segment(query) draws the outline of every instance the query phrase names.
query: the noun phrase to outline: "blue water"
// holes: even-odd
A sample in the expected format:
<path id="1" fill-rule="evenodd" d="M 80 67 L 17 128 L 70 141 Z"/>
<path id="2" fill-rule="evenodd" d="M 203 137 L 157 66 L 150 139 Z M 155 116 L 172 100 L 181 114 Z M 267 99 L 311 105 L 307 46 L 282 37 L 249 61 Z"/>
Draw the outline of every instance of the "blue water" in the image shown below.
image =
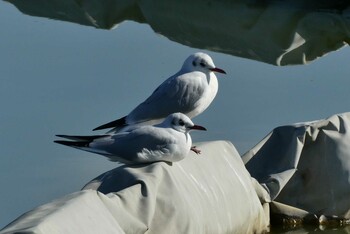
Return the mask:
<path id="1" fill-rule="evenodd" d="M 22 11 L 26 9 L 33 14 L 46 13 L 45 17 L 37 17 L 22 13 L 11 3 L 0 1 L 0 103 L 1 107 L 0 120 L 0 185 L 1 189 L 0 204 L 0 228 L 23 213 L 39 205 L 82 188 L 84 184 L 100 174 L 117 166 L 99 156 L 54 144 L 55 134 L 90 134 L 94 127 L 125 115 L 148 96 L 163 80 L 178 71 L 187 55 L 197 51 L 203 51 L 211 55 L 216 65 L 226 71 L 227 75 L 219 75 L 219 93 L 210 107 L 193 121 L 208 128 L 207 133 L 192 133 L 195 142 L 223 139 L 232 141 L 241 154 L 257 143 L 274 128 L 281 125 L 324 118 L 336 113 L 350 111 L 350 88 L 349 47 L 338 50 L 342 37 L 341 19 L 331 16 L 317 18 L 312 28 L 312 20 L 293 25 L 298 35 L 312 38 L 310 52 L 328 55 L 315 60 L 310 56 L 308 65 L 287 65 L 302 62 L 302 55 L 295 59 L 284 58 L 279 66 L 274 54 L 290 50 L 292 38 L 283 30 L 272 31 L 286 20 L 277 15 L 269 18 L 267 12 L 274 14 L 274 9 L 247 8 L 235 10 L 235 18 L 230 22 L 230 12 L 227 6 L 218 4 L 209 16 L 210 20 L 205 21 L 193 5 L 183 12 L 183 17 L 193 17 L 191 25 L 176 19 L 175 12 L 162 15 L 162 3 L 154 16 L 146 3 L 142 2 L 141 9 L 126 10 L 127 17 L 108 7 L 102 10 L 107 16 L 99 18 L 97 12 L 91 12 L 88 18 L 77 5 L 71 6 L 54 11 L 43 3 L 40 7 L 28 0 L 28 4 L 22 4 Z M 245 28 L 251 27 L 259 10 L 265 14 L 258 14 L 261 19 L 267 18 L 267 25 L 272 25 L 265 32 L 252 28 L 250 33 L 243 34 Z M 49 19 L 52 13 L 51 18 L 63 17 L 66 21 Z M 227 27 L 237 25 L 239 29 L 232 30 Z M 318 39 L 318 30 L 324 34 Z M 114 29 L 107 29 L 120 22 Z M 328 38 L 324 44 L 322 38 Z M 198 10 L 205 10 L 205 5 Z M 96 17 L 91 21 L 89 17 Z M 275 37 L 268 37 L 273 33 Z"/>

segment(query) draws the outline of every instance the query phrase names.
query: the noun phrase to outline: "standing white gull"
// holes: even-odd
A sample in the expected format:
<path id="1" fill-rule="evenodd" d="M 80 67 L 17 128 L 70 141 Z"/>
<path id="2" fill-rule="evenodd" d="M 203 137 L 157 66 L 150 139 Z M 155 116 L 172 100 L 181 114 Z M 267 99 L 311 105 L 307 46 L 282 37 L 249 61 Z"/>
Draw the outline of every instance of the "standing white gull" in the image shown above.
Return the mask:
<path id="1" fill-rule="evenodd" d="M 135 126 L 132 130 L 111 134 L 91 136 L 82 136 L 56 135 L 60 137 L 72 140 L 71 141 L 63 140 L 58 140 L 54 142 L 79 149 L 103 155 L 107 157 L 112 161 L 119 161 L 125 163 L 143 163 L 159 161 L 174 162 L 181 160 L 192 150 L 199 154 L 199 150 L 191 148 L 192 140 L 189 131 L 194 129 L 201 130 L 207 130 L 203 127 L 198 125 L 194 125 L 192 121 L 185 115 L 181 113 L 173 113 L 166 118 L 161 124 L 155 125 Z"/>
<path id="2" fill-rule="evenodd" d="M 128 129 L 127 126 L 153 124 L 159 123 L 171 113 L 180 112 L 185 114 L 191 119 L 204 111 L 210 104 L 216 96 L 218 89 L 218 83 L 217 78 L 214 72 L 226 74 L 225 71 L 215 66 L 210 56 L 204 53 L 199 52 L 189 56 L 185 61 L 180 71 L 163 82 L 145 101 L 140 104 L 126 116 L 95 128 L 94 130 L 98 130 L 110 128 L 115 128 L 111 131 L 118 131 Z"/>

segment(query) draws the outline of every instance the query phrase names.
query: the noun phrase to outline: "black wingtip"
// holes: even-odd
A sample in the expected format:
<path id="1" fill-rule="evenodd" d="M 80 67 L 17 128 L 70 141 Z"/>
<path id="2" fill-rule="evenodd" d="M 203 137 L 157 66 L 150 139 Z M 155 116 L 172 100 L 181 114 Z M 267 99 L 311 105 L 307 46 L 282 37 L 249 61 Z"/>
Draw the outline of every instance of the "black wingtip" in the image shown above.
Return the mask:
<path id="1" fill-rule="evenodd" d="M 55 137 L 66 138 L 67 135 L 63 135 L 59 134 L 54 136 L 57 136 Z"/>
<path id="2" fill-rule="evenodd" d="M 61 144 L 66 146 L 75 147 L 87 147 L 89 143 L 90 142 L 80 142 L 70 141 L 58 140 L 53 141 L 58 144 Z"/>
<path id="3" fill-rule="evenodd" d="M 73 145 L 70 143 L 74 143 L 72 142 L 60 140 L 55 140 L 54 143 L 60 144 L 68 146 L 69 146 Z"/>
<path id="4" fill-rule="evenodd" d="M 100 126 L 93 129 L 93 131 L 105 129 L 119 127 L 125 126 L 126 124 L 126 117 L 127 116 L 123 117 L 114 121 L 112 121 L 106 124 Z"/>
<path id="5" fill-rule="evenodd" d="M 90 142 L 96 139 L 101 138 L 108 136 L 109 135 L 92 135 L 88 136 L 74 135 L 55 135 L 58 137 L 67 139 L 71 140 L 80 141 L 88 141 Z"/>

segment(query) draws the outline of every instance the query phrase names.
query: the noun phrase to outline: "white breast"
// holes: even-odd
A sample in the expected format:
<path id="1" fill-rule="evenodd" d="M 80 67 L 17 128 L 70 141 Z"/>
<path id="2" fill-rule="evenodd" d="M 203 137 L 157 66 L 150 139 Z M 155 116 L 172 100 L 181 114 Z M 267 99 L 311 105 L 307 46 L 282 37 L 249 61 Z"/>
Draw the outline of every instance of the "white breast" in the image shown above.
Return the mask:
<path id="1" fill-rule="evenodd" d="M 191 111 L 192 112 L 186 113 L 188 117 L 192 118 L 200 114 L 205 110 L 207 109 L 214 99 L 218 91 L 218 83 L 217 78 L 214 73 L 211 72 L 208 81 L 207 86 L 204 93 L 203 93 L 202 97 L 198 100 L 196 104 L 196 108 Z"/>

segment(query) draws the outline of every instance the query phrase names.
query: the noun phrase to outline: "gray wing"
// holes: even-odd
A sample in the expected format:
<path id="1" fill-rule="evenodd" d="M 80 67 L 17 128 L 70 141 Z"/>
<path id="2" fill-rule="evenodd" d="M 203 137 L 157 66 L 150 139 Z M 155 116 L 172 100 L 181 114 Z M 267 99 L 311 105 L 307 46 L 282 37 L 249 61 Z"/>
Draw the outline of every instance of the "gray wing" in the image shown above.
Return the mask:
<path id="1" fill-rule="evenodd" d="M 144 102 L 139 105 L 127 116 L 127 120 L 128 124 L 138 123 L 141 122 L 158 119 L 162 119 L 175 112 L 181 112 L 185 114 L 191 111 L 195 108 L 198 101 L 202 96 L 204 92 L 204 86 L 199 82 L 192 82 L 194 81 L 193 77 L 188 77 L 195 75 L 192 73 L 187 73 L 179 76 L 175 75 L 168 79 L 161 84 Z M 201 81 L 200 77 L 198 77 L 198 81 Z"/>
<path id="2" fill-rule="evenodd" d="M 168 145 L 173 141 L 167 132 L 162 129 L 155 128 L 150 126 L 132 131 L 133 132 L 113 135 L 108 141 L 95 141 L 92 147 L 99 150 L 102 150 L 110 154 L 108 157 L 112 160 L 114 160 L 114 155 L 116 160 L 124 161 L 129 162 L 142 162 L 142 159 L 140 159 L 138 153 L 146 152 L 147 151 L 152 152 L 155 156 L 159 155 L 160 156 L 169 152 Z"/>

